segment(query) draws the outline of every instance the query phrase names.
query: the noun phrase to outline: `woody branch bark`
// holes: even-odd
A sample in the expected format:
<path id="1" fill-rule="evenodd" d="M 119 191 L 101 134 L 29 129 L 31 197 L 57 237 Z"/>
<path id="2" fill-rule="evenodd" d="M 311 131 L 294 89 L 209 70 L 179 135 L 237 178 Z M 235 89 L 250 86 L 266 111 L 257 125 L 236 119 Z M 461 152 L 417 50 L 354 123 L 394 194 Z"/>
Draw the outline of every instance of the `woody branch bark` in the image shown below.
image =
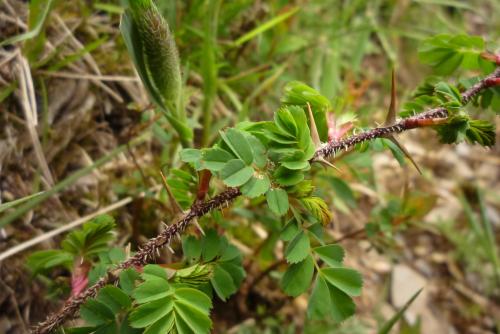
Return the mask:
<path id="1" fill-rule="evenodd" d="M 242 194 L 238 188 L 230 188 L 211 199 L 200 203 L 196 201 L 188 212 L 179 220 L 168 227 L 154 238 L 150 239 L 138 252 L 112 270 L 108 271 L 97 283 L 87 289 L 77 296 L 70 298 L 65 304 L 61 310 L 48 316 L 46 320 L 34 327 L 31 333 L 40 334 L 49 333 L 59 327 L 67 320 L 75 317 L 81 305 L 91 298 L 95 297 L 100 289 L 106 285 L 116 282 L 120 271 L 127 268 L 144 265 L 153 259 L 159 249 L 169 244 L 175 236 L 181 234 L 194 219 L 202 217 L 211 211 L 227 205 Z M 392 125 L 383 127 L 374 128 L 338 141 L 325 144 L 317 150 L 311 162 L 319 161 L 330 157 L 343 150 L 349 149 L 360 143 L 417 128 L 430 125 L 429 120 L 445 119 L 449 116 L 446 108 L 438 107 L 399 121 Z M 461 94 L 463 103 L 467 104 L 482 91 L 490 87 L 500 76 L 500 66 L 497 69 Z"/>

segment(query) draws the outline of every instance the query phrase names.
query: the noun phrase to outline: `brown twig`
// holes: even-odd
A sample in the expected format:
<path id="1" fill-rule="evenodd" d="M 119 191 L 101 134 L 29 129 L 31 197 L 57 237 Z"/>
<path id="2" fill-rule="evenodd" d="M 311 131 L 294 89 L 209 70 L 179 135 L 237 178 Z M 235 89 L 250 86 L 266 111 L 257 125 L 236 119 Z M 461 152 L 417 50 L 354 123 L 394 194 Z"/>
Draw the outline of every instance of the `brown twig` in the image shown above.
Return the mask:
<path id="1" fill-rule="evenodd" d="M 90 298 L 95 297 L 99 290 L 107 284 L 115 282 L 119 271 L 131 267 L 144 265 L 153 258 L 159 249 L 169 244 L 173 237 L 183 232 L 192 220 L 203 216 L 212 210 L 223 207 L 242 194 L 238 188 L 229 188 L 212 199 L 201 203 L 195 202 L 189 211 L 179 220 L 171 225 L 157 236 L 149 240 L 134 256 L 123 262 L 115 269 L 106 273 L 99 281 L 76 297 L 68 300 L 60 311 L 51 315 L 44 321 L 38 324 L 31 332 L 37 334 L 48 333 L 60 326 L 67 320 L 74 317 L 83 303 Z M 399 121 L 392 125 L 388 126 L 375 128 L 346 138 L 342 140 L 325 144 L 317 150 L 310 162 L 315 162 L 323 158 L 328 158 L 344 150 L 351 148 L 357 144 L 420 127 L 423 119 L 448 118 L 447 108 L 439 107 Z M 465 91 L 461 95 L 464 105 L 469 102 L 483 90 L 489 87 L 488 83 L 493 79 L 500 78 L 500 66 L 495 71 Z"/>

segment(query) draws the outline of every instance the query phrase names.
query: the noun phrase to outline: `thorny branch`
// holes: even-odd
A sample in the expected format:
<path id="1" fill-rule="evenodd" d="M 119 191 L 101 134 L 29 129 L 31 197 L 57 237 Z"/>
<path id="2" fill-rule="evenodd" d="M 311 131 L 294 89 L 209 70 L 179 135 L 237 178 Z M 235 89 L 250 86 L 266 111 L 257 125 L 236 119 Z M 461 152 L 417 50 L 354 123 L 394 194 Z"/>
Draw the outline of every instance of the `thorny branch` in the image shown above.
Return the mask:
<path id="1" fill-rule="evenodd" d="M 180 236 L 194 219 L 199 218 L 213 210 L 219 209 L 228 204 L 241 195 L 240 189 L 230 188 L 211 199 L 200 203 L 196 201 L 188 212 L 184 214 L 182 218 L 168 227 L 154 238 L 150 239 L 138 252 L 112 270 L 108 271 L 100 280 L 77 296 L 69 299 L 61 310 L 48 316 L 46 320 L 34 327 L 31 333 L 38 334 L 49 333 L 59 327 L 67 320 L 76 316 L 81 305 L 91 298 L 95 297 L 100 289 L 106 285 L 116 282 L 120 271 L 127 268 L 146 265 L 153 258 L 159 249 L 169 244 L 175 236 Z M 412 117 L 402 119 L 390 126 L 378 127 L 346 138 L 339 141 L 330 142 L 323 145 L 317 150 L 310 162 L 316 162 L 333 156 L 341 151 L 351 148 L 360 143 L 428 125 L 424 120 L 445 119 L 449 115 L 447 109 L 443 107 L 438 107 L 416 115 Z M 464 105 L 468 103 L 483 90 L 492 86 L 500 77 L 500 66 L 497 69 L 461 94 Z"/>

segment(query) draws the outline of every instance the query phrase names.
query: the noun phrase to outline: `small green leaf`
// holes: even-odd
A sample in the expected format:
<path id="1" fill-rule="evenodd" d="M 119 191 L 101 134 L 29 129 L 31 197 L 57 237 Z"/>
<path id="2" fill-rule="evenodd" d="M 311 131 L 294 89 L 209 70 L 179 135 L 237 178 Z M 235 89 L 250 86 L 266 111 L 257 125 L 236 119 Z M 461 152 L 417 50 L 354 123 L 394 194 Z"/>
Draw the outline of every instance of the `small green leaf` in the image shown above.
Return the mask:
<path id="1" fill-rule="evenodd" d="M 342 291 L 348 295 L 353 296 L 358 296 L 361 294 L 362 282 L 362 278 L 359 272 L 352 269 L 346 268 L 326 268 L 321 270 L 322 275 L 328 282 Z"/>
<path id="2" fill-rule="evenodd" d="M 76 255 L 80 255 L 86 258 L 91 257 L 101 252 L 109 250 L 108 243 L 116 237 L 112 232 L 115 225 L 113 217 L 106 215 L 101 215 L 88 222 L 83 225 L 82 229 L 74 231 L 67 235 L 61 244 L 61 247 L 68 252 Z"/>
<path id="3" fill-rule="evenodd" d="M 131 301 L 127 294 L 118 288 L 113 286 L 108 285 L 101 289 L 98 295 L 97 300 L 101 302 L 111 309 L 114 314 L 117 314 L 120 310 L 128 308 L 131 304 Z"/>
<path id="4" fill-rule="evenodd" d="M 112 310 L 103 303 L 98 301 L 94 299 L 89 299 L 80 309 L 80 313 L 81 317 L 85 320 L 87 324 L 94 326 L 98 326 L 109 322 L 114 320 L 115 316 Z"/>
<path id="5" fill-rule="evenodd" d="M 309 167 L 310 165 L 308 161 L 306 160 L 302 161 L 283 161 L 282 164 L 285 167 L 291 170 L 301 170 Z"/>
<path id="6" fill-rule="evenodd" d="M 267 191 L 266 196 L 267 202 L 269 207 L 276 215 L 281 216 L 287 213 L 289 208 L 288 195 L 286 191 L 280 188 L 274 188 Z"/>
<path id="7" fill-rule="evenodd" d="M 252 176 L 254 172 L 253 168 L 245 165 L 244 161 L 237 159 L 233 159 L 225 164 L 221 171 L 221 177 L 224 183 L 228 186 L 233 187 L 237 187 L 242 185 L 246 183 Z"/>
<path id="8" fill-rule="evenodd" d="M 193 163 L 197 162 L 201 159 L 202 155 L 202 153 L 200 150 L 196 149 L 186 148 L 188 149 L 183 149 L 180 153 L 181 160 L 184 162 L 189 163 Z"/>
<path id="9" fill-rule="evenodd" d="M 229 128 L 225 133 L 221 131 L 221 136 L 225 142 L 237 157 L 239 157 L 245 164 L 249 165 L 253 162 L 254 158 L 252 150 L 250 145 L 242 131 L 234 128 Z"/>
<path id="10" fill-rule="evenodd" d="M 345 254 L 344 250 L 341 246 L 334 244 L 329 245 L 321 246 L 313 248 L 313 250 L 320 258 L 323 261 L 328 265 L 332 267 L 338 267 L 342 265 L 343 259 Z"/>
<path id="11" fill-rule="evenodd" d="M 216 172 L 221 170 L 228 161 L 234 159 L 234 156 L 228 152 L 222 149 L 218 148 L 213 148 L 207 150 L 203 152 L 203 156 L 204 166 L 208 169 Z"/>
<path id="12" fill-rule="evenodd" d="M 293 218 L 284 226 L 280 234 L 280 238 L 285 241 L 290 241 L 297 235 L 299 231 L 299 227 L 296 219 L 294 218 Z"/>
<path id="13" fill-rule="evenodd" d="M 191 305 L 195 308 L 203 312 L 207 312 L 212 308 L 212 303 L 209 297 L 204 293 L 198 290 L 190 288 L 177 288 L 176 291 L 175 296 L 177 300 L 186 304 Z"/>
<path id="14" fill-rule="evenodd" d="M 448 144 L 461 142 L 461 141 L 465 140 L 468 127 L 469 118 L 467 116 L 457 115 L 449 119 L 448 123 L 440 126 L 436 127 L 438 134 L 442 143 L 448 143 Z"/>
<path id="15" fill-rule="evenodd" d="M 160 278 L 166 281 L 168 280 L 166 270 L 160 266 L 159 265 L 151 264 L 146 264 L 148 265 L 144 266 L 142 276 L 144 279 L 148 279 L 150 277 L 156 278 Z"/>
<path id="16" fill-rule="evenodd" d="M 313 290 L 309 298 L 307 312 L 309 318 L 314 319 L 322 319 L 327 317 L 330 313 L 333 307 L 329 289 L 328 285 L 321 275 L 317 275 Z"/>
<path id="17" fill-rule="evenodd" d="M 190 261 L 197 261 L 201 255 L 202 249 L 202 241 L 191 235 L 184 238 L 182 244 L 183 253 L 186 259 Z"/>
<path id="18" fill-rule="evenodd" d="M 177 331 L 179 326 L 178 322 L 182 321 L 180 320 L 182 319 L 176 319 L 174 315 L 174 312 L 171 312 L 164 317 L 160 319 L 147 328 L 144 332 L 144 334 L 152 334 L 167 333 L 171 333 L 175 325 L 176 327 Z"/>
<path id="19" fill-rule="evenodd" d="M 200 310 L 190 303 L 184 303 L 178 302 L 175 306 L 176 313 L 180 316 L 184 323 L 191 329 L 192 333 L 209 333 L 212 323 L 210 319 L 204 310 Z"/>
<path id="20" fill-rule="evenodd" d="M 310 197 L 314 189 L 314 187 L 312 184 L 311 180 L 305 180 L 294 186 L 292 188 L 288 189 L 288 193 L 293 194 L 293 197 L 298 198 Z"/>
<path id="21" fill-rule="evenodd" d="M 246 275 L 244 268 L 243 268 L 241 256 L 237 259 L 232 261 L 223 262 L 219 262 L 218 265 L 220 267 L 230 274 L 234 283 L 237 288 L 240 286 L 244 279 Z M 235 289 L 235 291 L 233 293 L 237 291 Z"/>
<path id="22" fill-rule="evenodd" d="M 301 230 L 287 246 L 285 252 L 285 257 L 289 263 L 297 263 L 303 260 L 308 256 L 310 248 L 310 243 L 309 238 L 305 232 Z"/>
<path id="23" fill-rule="evenodd" d="M 237 291 L 237 287 L 236 287 L 232 278 L 230 274 L 221 267 L 219 266 L 215 266 L 212 278 L 210 280 L 214 289 L 219 297 L 224 301 L 225 301 L 227 297 L 231 295 Z"/>
<path id="24" fill-rule="evenodd" d="M 202 240 L 202 257 L 205 263 L 213 260 L 219 254 L 221 246 L 221 239 L 217 233 L 216 229 L 209 229 Z"/>
<path id="25" fill-rule="evenodd" d="M 172 311 L 173 307 L 173 301 L 171 297 L 166 297 L 161 299 L 155 300 L 141 305 L 133 310 L 130 315 L 129 320 L 132 327 L 137 328 L 143 328 L 148 326 L 156 322 L 165 316 Z"/>
<path id="26" fill-rule="evenodd" d="M 283 132 L 293 137 L 297 137 L 298 131 L 297 125 L 292 115 L 288 109 L 289 108 L 283 107 L 278 110 L 274 115 L 274 121 L 278 128 Z"/>
<path id="27" fill-rule="evenodd" d="M 289 295 L 293 297 L 296 297 L 305 292 L 309 288 L 314 272 L 314 262 L 311 256 L 307 256 L 305 259 L 300 262 L 290 265 L 283 277 L 281 281 L 281 285 L 283 290 Z"/>
<path id="28" fill-rule="evenodd" d="M 238 248 L 235 246 L 231 244 L 228 244 L 222 252 L 222 253 L 219 259 L 220 261 L 224 262 L 233 260 L 241 256 L 241 254 Z"/>
<path id="29" fill-rule="evenodd" d="M 260 196 L 267 192 L 270 187 L 270 182 L 269 177 L 265 174 L 259 175 L 254 176 L 242 186 L 240 190 L 241 190 L 242 194 L 248 197 L 253 198 Z"/>
<path id="30" fill-rule="evenodd" d="M 266 148 L 258 138 L 252 135 L 248 134 L 247 135 L 247 139 L 249 143 L 251 146 L 253 152 L 254 160 L 255 165 L 259 168 L 265 168 L 267 164 L 268 160 L 267 154 L 266 152 Z"/>
<path id="31" fill-rule="evenodd" d="M 281 185 L 286 187 L 287 186 L 293 186 L 303 181 L 304 179 L 304 174 L 302 171 L 296 170 L 291 170 L 283 166 L 280 166 L 275 172 L 273 176 L 276 181 Z"/>
<path id="32" fill-rule="evenodd" d="M 332 308 L 330 313 L 333 320 L 339 323 L 355 314 L 356 306 L 350 296 L 334 286 L 328 283 L 328 289 L 329 287 Z"/>
<path id="33" fill-rule="evenodd" d="M 393 156 L 398 162 L 400 166 L 404 166 L 406 165 L 405 156 L 403 152 L 395 143 L 390 140 L 386 138 L 382 138 L 383 145 L 388 148 L 391 152 Z"/>
<path id="34" fill-rule="evenodd" d="M 456 106 L 459 107 L 462 105 L 461 98 L 462 100 L 461 95 L 457 88 L 447 83 L 443 82 L 439 82 L 435 85 L 434 89 L 437 96 L 441 98 L 444 102 L 452 103 L 452 106 Z"/>
<path id="35" fill-rule="evenodd" d="M 120 272 L 119 279 L 119 283 L 120 287 L 123 291 L 129 295 L 130 295 L 135 287 L 135 281 L 139 278 L 139 274 L 133 269 L 129 268 L 124 270 Z"/>
<path id="36" fill-rule="evenodd" d="M 149 276 L 146 281 L 141 284 L 134 290 L 132 295 L 135 300 L 139 303 L 144 303 L 154 301 L 172 295 L 173 291 L 166 280 L 158 277 Z"/>

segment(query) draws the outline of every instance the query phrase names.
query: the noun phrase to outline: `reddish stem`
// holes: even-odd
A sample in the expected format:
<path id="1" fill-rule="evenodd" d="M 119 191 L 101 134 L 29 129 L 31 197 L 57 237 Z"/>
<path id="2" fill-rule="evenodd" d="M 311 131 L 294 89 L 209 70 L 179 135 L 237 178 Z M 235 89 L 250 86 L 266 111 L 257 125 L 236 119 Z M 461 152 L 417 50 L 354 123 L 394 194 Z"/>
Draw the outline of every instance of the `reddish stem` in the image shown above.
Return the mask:
<path id="1" fill-rule="evenodd" d="M 500 86 L 500 78 L 489 78 L 485 80 L 486 87 L 493 87 Z"/>
<path id="2" fill-rule="evenodd" d="M 201 202 L 205 199 L 207 192 L 208 194 L 209 186 L 212 174 L 209 170 L 204 170 L 199 173 L 199 185 L 196 198 L 197 202 Z"/>
<path id="3" fill-rule="evenodd" d="M 481 55 L 482 58 L 495 63 L 496 65 L 500 66 L 500 54 L 495 54 L 488 52 L 485 52 L 481 53 Z"/>

